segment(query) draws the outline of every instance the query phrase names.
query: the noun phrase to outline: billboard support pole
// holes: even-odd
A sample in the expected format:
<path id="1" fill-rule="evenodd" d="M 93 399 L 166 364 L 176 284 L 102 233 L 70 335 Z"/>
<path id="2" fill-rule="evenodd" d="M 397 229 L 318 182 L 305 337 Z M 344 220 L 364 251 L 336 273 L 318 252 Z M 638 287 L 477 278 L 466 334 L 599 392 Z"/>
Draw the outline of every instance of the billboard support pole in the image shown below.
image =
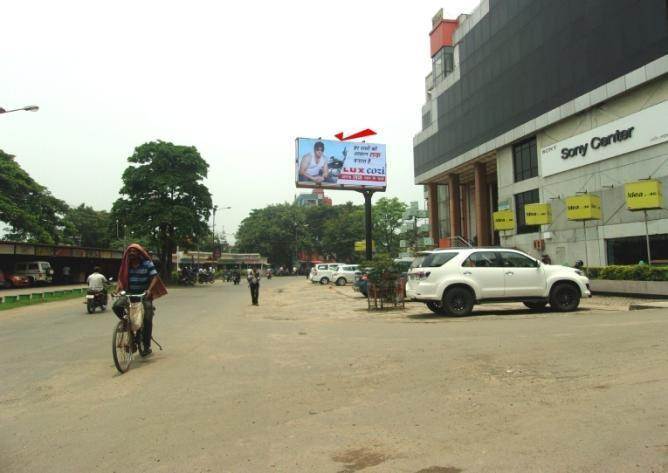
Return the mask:
<path id="1" fill-rule="evenodd" d="M 373 257 L 372 250 L 372 210 L 371 201 L 374 190 L 362 190 L 360 191 L 363 195 L 365 200 L 365 233 L 366 241 L 365 256 L 367 261 L 371 261 Z"/>
<path id="2" fill-rule="evenodd" d="M 651 261 L 650 236 L 649 238 L 648 223 L 647 211 L 648 210 L 644 209 L 644 218 L 646 238 L 647 253 L 648 265 L 650 266 L 652 265 Z"/>

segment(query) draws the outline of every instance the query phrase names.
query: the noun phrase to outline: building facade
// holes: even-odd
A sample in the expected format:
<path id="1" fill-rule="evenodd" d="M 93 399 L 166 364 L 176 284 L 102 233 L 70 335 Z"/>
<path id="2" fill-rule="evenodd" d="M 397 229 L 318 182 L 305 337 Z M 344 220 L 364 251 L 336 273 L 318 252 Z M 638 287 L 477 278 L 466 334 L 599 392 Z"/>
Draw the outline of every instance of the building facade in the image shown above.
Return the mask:
<path id="1" fill-rule="evenodd" d="M 323 205 L 326 206 L 332 206 L 332 199 L 324 195 L 324 190 L 319 188 L 315 188 L 311 193 L 303 193 L 296 196 L 295 201 L 296 204 L 301 207 L 306 207 Z"/>
<path id="2" fill-rule="evenodd" d="M 478 245 L 499 245 L 518 248 L 538 256 L 545 253 L 556 263 L 570 263 L 586 257 L 591 265 L 628 264 L 648 259 L 645 242 L 645 213 L 627 210 L 625 184 L 646 179 L 658 180 L 666 191 L 668 179 L 668 3 L 664 0 L 563 0 L 483 0 L 471 15 L 462 15 L 456 20 L 445 20 L 439 12 L 432 21 L 431 48 L 433 68 L 426 80 L 426 102 L 422 108 L 423 130 L 414 137 L 414 164 L 416 184 L 424 184 L 429 204 L 431 237 L 442 246 L 459 237 Z M 646 211 L 653 261 L 668 261 L 668 211 L 664 208 Z M 568 220 L 566 198 L 578 195 L 592 195 L 600 199 L 600 218 L 584 221 Z M 526 225 L 525 204 L 547 203 L 552 216 L 550 224 Z M 494 231 L 493 214 L 500 210 L 512 210 L 516 224 L 512 230 Z"/>

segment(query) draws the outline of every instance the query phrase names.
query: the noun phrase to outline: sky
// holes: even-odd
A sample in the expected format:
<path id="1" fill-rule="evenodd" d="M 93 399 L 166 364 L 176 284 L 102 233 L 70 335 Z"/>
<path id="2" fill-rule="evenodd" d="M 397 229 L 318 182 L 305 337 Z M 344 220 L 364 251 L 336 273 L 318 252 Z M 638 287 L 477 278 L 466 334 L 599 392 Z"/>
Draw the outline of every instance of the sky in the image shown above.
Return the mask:
<path id="1" fill-rule="evenodd" d="M 414 185 L 412 139 L 421 127 L 421 107 L 425 101 L 424 79 L 431 69 L 429 37 L 432 16 L 442 7 L 447 19 L 472 11 L 480 0 L 421 0 L 413 3 L 373 1 L 251 1 L 245 2 L 121 0 L 114 2 L 24 0 L 6 3 L 3 8 L 2 72 L 0 76 L 0 106 L 7 109 L 36 104 L 39 112 L 19 112 L 0 116 L 0 149 L 11 154 L 34 179 L 73 207 L 82 203 L 107 211 L 118 197 L 122 173 L 135 146 L 157 139 L 196 147 L 210 166 L 206 182 L 218 207 L 232 207 L 216 214 L 216 230 L 224 229 L 229 239 L 252 209 L 276 203 L 292 202 L 296 194 L 309 191 L 294 188 L 295 137 L 333 138 L 338 131 L 348 135 L 370 127 L 378 133 L 367 141 L 387 144 L 388 186 L 385 196 L 423 203 L 422 187 Z M 325 191 L 336 203 L 363 203 L 362 195 L 353 191 Z"/>

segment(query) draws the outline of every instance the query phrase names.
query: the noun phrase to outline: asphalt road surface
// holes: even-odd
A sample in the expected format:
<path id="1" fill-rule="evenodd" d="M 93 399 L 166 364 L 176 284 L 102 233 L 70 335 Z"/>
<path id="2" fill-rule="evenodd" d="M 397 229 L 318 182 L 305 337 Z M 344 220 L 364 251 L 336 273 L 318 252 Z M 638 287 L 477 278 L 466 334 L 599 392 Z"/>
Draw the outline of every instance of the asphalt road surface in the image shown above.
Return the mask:
<path id="1" fill-rule="evenodd" d="M 119 376 L 111 358 L 112 331 L 117 319 L 111 313 L 88 315 L 79 299 L 0 312 L 0 472 L 357 472 L 455 473 L 460 472 L 553 472 L 668 471 L 668 310 L 585 312 L 570 314 L 480 316 L 458 319 L 422 317 L 385 319 L 357 310 L 344 317 L 328 318 L 329 308 L 345 309 L 344 302 L 326 288 L 308 285 L 303 278 L 276 278 L 262 282 L 259 307 L 252 307 L 246 284 L 173 289 L 157 306 L 154 335 L 165 349 Z M 313 303 L 313 318 L 294 318 L 295 308 Z"/>

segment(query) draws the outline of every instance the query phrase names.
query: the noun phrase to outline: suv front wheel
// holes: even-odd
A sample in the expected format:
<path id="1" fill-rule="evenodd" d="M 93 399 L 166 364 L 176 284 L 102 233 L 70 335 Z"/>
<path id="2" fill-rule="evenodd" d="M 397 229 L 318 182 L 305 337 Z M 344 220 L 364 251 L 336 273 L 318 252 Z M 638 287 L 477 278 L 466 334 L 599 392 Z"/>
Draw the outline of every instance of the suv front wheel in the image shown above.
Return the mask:
<path id="1" fill-rule="evenodd" d="M 442 303 L 437 301 L 428 301 L 430 302 L 426 302 L 426 306 L 434 313 L 440 315 L 445 315 L 445 314 Z"/>
<path id="2" fill-rule="evenodd" d="M 553 309 L 557 311 L 564 312 L 574 311 L 579 305 L 581 295 L 579 288 L 572 284 L 562 282 L 555 285 L 551 291 L 550 296 L 550 304 Z"/>
<path id="3" fill-rule="evenodd" d="M 347 280 L 343 277 L 339 277 L 336 281 L 336 285 L 339 286 L 343 286 L 347 284 Z"/>
<path id="4" fill-rule="evenodd" d="M 443 309 L 445 313 L 455 316 L 465 316 L 471 313 L 475 302 L 474 297 L 470 290 L 463 287 L 455 287 L 446 291 L 446 292 L 443 298 Z"/>
<path id="5" fill-rule="evenodd" d="M 525 306 L 532 310 L 544 310 L 547 304 L 547 301 L 526 301 L 524 302 L 523 302 Z"/>

